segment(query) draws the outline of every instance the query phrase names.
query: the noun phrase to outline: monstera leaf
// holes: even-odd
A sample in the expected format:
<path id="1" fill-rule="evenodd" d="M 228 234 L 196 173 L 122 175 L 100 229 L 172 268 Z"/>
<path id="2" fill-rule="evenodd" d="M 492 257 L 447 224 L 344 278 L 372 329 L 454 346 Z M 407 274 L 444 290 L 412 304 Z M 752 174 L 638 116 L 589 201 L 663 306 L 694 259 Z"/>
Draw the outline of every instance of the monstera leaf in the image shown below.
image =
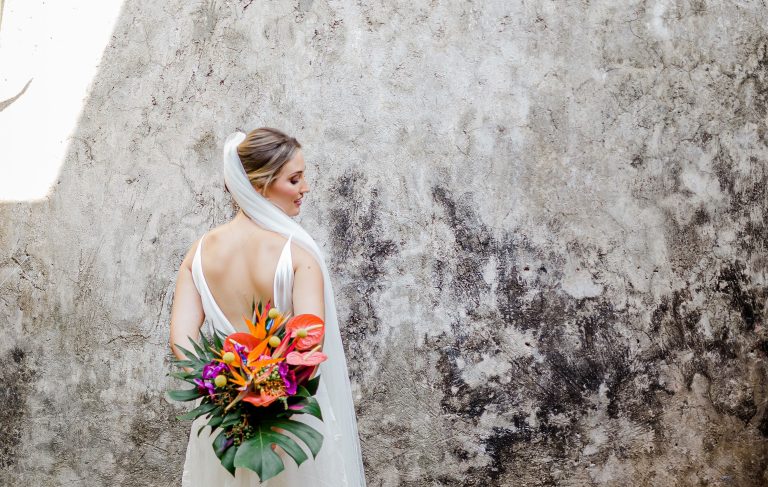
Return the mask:
<path id="1" fill-rule="evenodd" d="M 262 482 L 277 475 L 284 470 L 285 466 L 281 458 L 272 448 L 273 444 L 280 447 L 296 462 L 297 467 L 309 458 L 300 445 L 292 438 L 274 429 L 279 428 L 293 434 L 307 446 L 315 459 L 322 447 L 323 437 L 318 431 L 304 423 L 289 419 L 264 420 L 256 426 L 253 435 L 247 440 L 238 446 L 233 445 L 226 437 L 223 430 L 214 440 L 213 447 L 223 466 L 234 476 L 236 467 L 246 468 L 255 472 Z"/>

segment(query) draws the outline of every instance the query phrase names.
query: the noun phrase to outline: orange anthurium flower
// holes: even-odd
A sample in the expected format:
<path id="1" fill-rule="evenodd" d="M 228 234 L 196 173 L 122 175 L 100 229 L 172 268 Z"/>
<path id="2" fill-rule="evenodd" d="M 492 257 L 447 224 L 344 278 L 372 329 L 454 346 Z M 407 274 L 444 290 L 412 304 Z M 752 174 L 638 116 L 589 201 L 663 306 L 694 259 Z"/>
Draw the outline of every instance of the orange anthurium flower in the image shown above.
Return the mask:
<path id="1" fill-rule="evenodd" d="M 296 349 L 301 350 L 306 350 L 315 346 L 322 340 L 324 333 L 324 323 L 321 318 L 313 314 L 301 314 L 295 316 L 286 323 L 286 333 L 295 339 Z M 297 335 L 300 329 L 306 330 L 306 336 L 298 339 Z"/>
<path id="2" fill-rule="evenodd" d="M 277 395 L 273 395 L 263 389 L 258 393 L 250 393 L 245 396 L 242 400 L 250 403 L 255 406 L 267 406 L 279 398 L 283 394 Z"/>

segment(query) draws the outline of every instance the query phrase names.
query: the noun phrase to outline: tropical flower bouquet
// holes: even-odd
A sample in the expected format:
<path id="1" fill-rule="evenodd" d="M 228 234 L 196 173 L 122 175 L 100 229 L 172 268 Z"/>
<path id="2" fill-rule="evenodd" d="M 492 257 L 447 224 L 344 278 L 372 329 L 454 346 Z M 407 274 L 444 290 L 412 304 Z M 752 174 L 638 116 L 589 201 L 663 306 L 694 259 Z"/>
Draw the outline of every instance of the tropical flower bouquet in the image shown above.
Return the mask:
<path id="1" fill-rule="evenodd" d="M 296 441 L 283 433 L 288 431 L 305 444 L 316 459 L 324 438 L 315 428 L 290 418 L 295 414 L 310 414 L 322 420 L 321 408 L 314 396 L 321 376 L 310 378 L 317 365 L 328 358 L 320 351 L 324 330 L 323 320 L 314 314 L 301 314 L 288 319 L 268 302 L 264 308 L 260 301 L 257 307 L 254 302 L 252 320 L 244 318 L 250 333 L 238 332 L 224 337 L 215 330 L 210 340 L 201 333 L 200 344 L 190 339 L 195 352 L 177 346 L 186 356 L 185 360 L 173 358 L 173 363 L 184 370 L 170 374 L 195 385 L 192 389 L 167 391 L 168 398 L 175 401 L 193 401 L 201 398 L 199 405 L 186 414 L 177 417 L 181 420 L 193 420 L 205 414 L 211 419 L 197 431 L 198 436 L 206 426 L 211 426 L 213 435 L 219 429 L 211 445 L 223 466 L 234 476 L 236 466 L 252 470 L 264 481 L 280 473 L 285 467 L 281 458 L 273 449 L 278 445 L 299 465 L 309 457 Z"/>

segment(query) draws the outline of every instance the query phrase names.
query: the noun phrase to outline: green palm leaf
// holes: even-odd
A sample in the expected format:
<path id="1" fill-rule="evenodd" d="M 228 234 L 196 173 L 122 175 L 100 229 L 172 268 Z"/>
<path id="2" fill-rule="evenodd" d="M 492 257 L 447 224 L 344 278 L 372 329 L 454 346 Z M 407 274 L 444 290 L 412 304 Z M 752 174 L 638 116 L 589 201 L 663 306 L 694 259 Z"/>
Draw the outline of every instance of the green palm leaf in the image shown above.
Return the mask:
<path id="1" fill-rule="evenodd" d="M 204 355 L 206 359 L 212 358 L 211 355 L 212 353 L 210 349 L 211 345 L 205 335 L 201 331 L 200 336 L 200 345 L 204 352 Z"/>
<path id="2" fill-rule="evenodd" d="M 218 407 L 216 404 L 210 403 L 203 403 L 194 409 L 183 415 L 177 416 L 177 419 L 182 420 L 193 420 L 202 415 L 210 412 Z"/>
<path id="3" fill-rule="evenodd" d="M 204 360 L 206 357 L 206 353 L 205 349 L 200 346 L 195 340 L 191 339 L 191 337 L 188 337 L 194 348 L 196 353 L 196 355 L 199 359 Z M 204 341 L 204 336 L 201 332 L 200 336 L 202 341 L 203 339 Z"/>
<path id="4" fill-rule="evenodd" d="M 309 448 L 314 458 L 316 458 L 322 446 L 324 436 L 312 427 L 302 422 L 289 419 L 274 419 L 267 422 L 272 426 L 287 430 L 304 442 Z"/>
<path id="5" fill-rule="evenodd" d="M 175 344 L 176 348 L 182 351 L 188 360 L 196 364 L 205 364 L 206 362 L 200 359 L 197 354 L 191 352 L 178 344 Z M 193 347 L 195 344 L 193 340 Z"/>
<path id="6" fill-rule="evenodd" d="M 219 350 L 223 349 L 223 342 L 225 337 L 221 336 L 218 331 L 214 328 L 213 339 L 213 343 L 217 350 Z"/>
<path id="7" fill-rule="evenodd" d="M 183 402 L 193 400 L 199 398 L 204 394 L 197 388 L 192 389 L 182 390 L 173 390 L 167 391 L 167 397 L 174 401 L 178 401 Z"/>
<path id="8" fill-rule="evenodd" d="M 280 446 L 296 462 L 298 466 L 309 458 L 298 443 L 290 437 L 273 429 L 274 428 L 281 428 L 291 433 L 308 446 L 313 456 L 316 457 L 322 445 L 323 436 L 313 428 L 303 423 L 287 419 L 277 420 L 265 420 L 256 426 L 253 435 L 239 446 L 235 455 L 233 465 L 237 467 L 247 468 L 257 473 L 262 482 L 279 474 L 285 467 L 280 457 L 271 449 L 273 444 Z"/>

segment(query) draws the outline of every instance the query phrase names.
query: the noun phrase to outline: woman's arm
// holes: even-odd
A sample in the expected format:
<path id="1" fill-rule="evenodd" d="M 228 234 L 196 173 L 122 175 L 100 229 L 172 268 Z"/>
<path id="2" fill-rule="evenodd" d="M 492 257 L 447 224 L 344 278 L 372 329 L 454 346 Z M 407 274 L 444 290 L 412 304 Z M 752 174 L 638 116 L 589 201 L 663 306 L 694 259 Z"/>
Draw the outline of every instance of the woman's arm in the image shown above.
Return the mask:
<path id="1" fill-rule="evenodd" d="M 190 338 L 198 341 L 200 329 L 204 320 L 204 312 L 201 298 L 196 288 L 193 280 L 191 266 L 198 243 L 197 240 L 189 250 L 181 264 L 178 272 L 170 319 L 170 347 L 175 356 L 181 359 L 186 359 L 185 355 L 176 347 L 176 343 L 190 351 L 194 350 Z"/>
<path id="2" fill-rule="evenodd" d="M 297 256 L 296 261 L 296 267 L 294 271 L 293 296 L 293 315 L 296 316 L 300 314 L 310 313 L 316 315 L 325 321 L 324 304 L 324 284 L 322 270 L 313 257 L 308 253 L 301 249 L 293 254 Z M 317 373 L 318 367 L 316 366 L 311 376 L 311 379 Z M 324 335 L 321 344 L 320 351 L 324 342 Z"/>

